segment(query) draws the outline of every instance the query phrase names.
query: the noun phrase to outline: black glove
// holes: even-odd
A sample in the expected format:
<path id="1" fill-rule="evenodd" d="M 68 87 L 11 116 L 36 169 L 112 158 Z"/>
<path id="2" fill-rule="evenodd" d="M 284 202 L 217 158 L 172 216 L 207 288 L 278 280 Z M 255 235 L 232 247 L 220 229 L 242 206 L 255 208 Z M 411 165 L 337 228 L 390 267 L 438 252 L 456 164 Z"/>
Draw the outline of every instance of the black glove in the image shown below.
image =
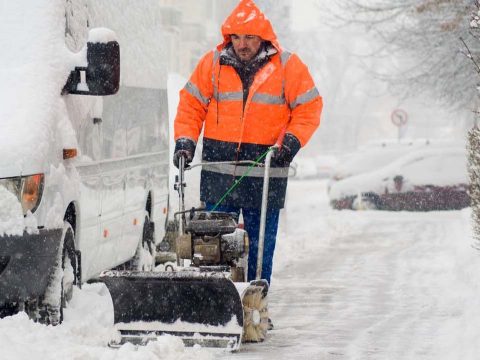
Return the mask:
<path id="1" fill-rule="evenodd" d="M 185 165 L 190 164 L 193 159 L 195 151 L 196 145 L 194 141 L 190 139 L 186 138 L 179 138 L 176 142 L 174 154 L 173 159 L 174 166 L 178 168 L 179 166 L 179 160 L 182 155 L 185 159 Z"/>
<path id="2" fill-rule="evenodd" d="M 276 150 L 273 156 L 275 163 L 279 166 L 285 167 L 289 165 L 292 161 L 295 155 L 297 154 L 301 147 L 301 143 L 294 135 L 290 133 L 286 133 L 283 140 L 281 147 Z"/>

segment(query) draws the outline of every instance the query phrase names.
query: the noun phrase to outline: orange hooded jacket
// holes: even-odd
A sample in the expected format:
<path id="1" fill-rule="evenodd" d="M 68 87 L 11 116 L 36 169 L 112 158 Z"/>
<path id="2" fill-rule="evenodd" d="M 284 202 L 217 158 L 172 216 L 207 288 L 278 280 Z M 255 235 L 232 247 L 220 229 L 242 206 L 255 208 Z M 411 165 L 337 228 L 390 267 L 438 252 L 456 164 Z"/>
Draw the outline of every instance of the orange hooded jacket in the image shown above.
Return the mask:
<path id="1" fill-rule="evenodd" d="M 229 142 L 273 145 L 284 130 L 295 135 L 304 147 L 319 124 L 322 107 L 322 100 L 306 67 L 296 55 L 283 51 L 278 42 L 270 22 L 251 0 L 242 0 L 222 26 L 223 43 L 218 46 L 216 51 L 209 52 L 200 61 L 185 89 L 181 90 L 181 98 L 175 122 L 175 138 L 188 137 L 196 142 L 205 120 L 205 137 Z M 242 92 L 242 82 L 233 67 L 220 66 L 217 55 L 230 41 L 230 34 L 248 34 L 260 36 L 263 40 L 270 41 L 278 52 L 256 75 L 243 111 L 243 98 L 233 95 L 229 98 L 221 94 L 238 94 Z"/>
<path id="2" fill-rule="evenodd" d="M 212 161 L 252 160 L 266 148 L 276 143 L 285 132 L 293 134 L 300 142 L 301 146 L 305 145 L 319 125 L 323 103 L 306 65 L 295 55 L 283 50 L 279 44 L 270 22 L 252 0 L 242 0 L 222 25 L 223 43 L 203 56 L 185 87 L 180 93 L 180 100 L 175 121 L 175 140 L 182 138 L 190 138 L 196 142 L 204 125 L 204 138 L 203 161 Z M 276 50 L 267 63 L 256 73 L 244 105 L 242 81 L 233 66 L 220 65 L 220 54 L 230 42 L 230 34 L 243 34 L 256 35 L 271 43 Z M 217 188 L 223 189 L 218 178 L 202 171 L 202 188 L 207 188 L 206 182 L 215 181 Z M 205 196 L 202 190 L 202 201 L 216 201 L 214 196 Z M 279 192 L 280 200 L 278 207 L 283 207 L 282 191 Z M 246 154 L 241 154 L 241 148 L 247 148 Z M 232 153 L 231 148 L 236 149 L 236 154 Z M 233 198 L 240 198 L 233 193 Z"/>

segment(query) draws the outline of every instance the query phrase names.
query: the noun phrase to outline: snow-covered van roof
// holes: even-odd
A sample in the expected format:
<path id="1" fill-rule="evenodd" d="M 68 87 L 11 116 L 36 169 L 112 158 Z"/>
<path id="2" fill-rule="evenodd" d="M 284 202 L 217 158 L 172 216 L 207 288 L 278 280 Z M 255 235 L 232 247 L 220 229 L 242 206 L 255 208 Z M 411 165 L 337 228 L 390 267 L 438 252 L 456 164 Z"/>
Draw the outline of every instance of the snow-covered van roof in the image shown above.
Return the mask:
<path id="1" fill-rule="evenodd" d="M 0 170 L 3 176 L 17 176 L 23 172 L 28 158 L 30 172 L 41 172 L 42 161 L 48 150 L 48 141 L 57 141 L 53 138 L 54 126 L 64 127 L 68 133 L 68 126 L 65 122 L 55 123 L 52 118 L 58 111 L 60 93 L 71 69 L 65 58 L 68 54 L 65 45 L 65 11 L 64 0 L 20 0 L 18 1 L 3 1 L 0 5 L 0 48 L 5 50 L 0 52 L 0 122 L 1 126 L 0 137 Z"/>

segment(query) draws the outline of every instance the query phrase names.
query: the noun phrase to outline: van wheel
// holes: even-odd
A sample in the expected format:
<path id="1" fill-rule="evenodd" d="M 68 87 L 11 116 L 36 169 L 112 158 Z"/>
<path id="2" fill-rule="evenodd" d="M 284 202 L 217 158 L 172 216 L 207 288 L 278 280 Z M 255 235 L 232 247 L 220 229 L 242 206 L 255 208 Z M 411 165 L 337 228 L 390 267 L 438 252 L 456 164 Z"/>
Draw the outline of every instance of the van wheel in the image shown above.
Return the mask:
<path id="1" fill-rule="evenodd" d="M 148 212 L 145 212 L 144 226 L 143 227 L 142 238 L 139 244 L 135 255 L 131 262 L 131 270 L 140 271 L 153 271 L 155 267 L 156 248 L 155 245 L 155 230 L 154 223 L 150 219 Z"/>
<path id="2" fill-rule="evenodd" d="M 75 277 L 77 265 L 76 258 L 74 250 L 75 236 L 73 229 L 70 223 L 64 221 L 64 226 L 61 243 L 61 250 L 58 258 L 56 267 L 47 286 L 45 293 L 38 301 L 35 307 L 37 311 L 36 318 L 41 323 L 54 326 L 63 322 L 63 310 L 71 299 L 73 294 L 73 288 L 75 283 Z"/>

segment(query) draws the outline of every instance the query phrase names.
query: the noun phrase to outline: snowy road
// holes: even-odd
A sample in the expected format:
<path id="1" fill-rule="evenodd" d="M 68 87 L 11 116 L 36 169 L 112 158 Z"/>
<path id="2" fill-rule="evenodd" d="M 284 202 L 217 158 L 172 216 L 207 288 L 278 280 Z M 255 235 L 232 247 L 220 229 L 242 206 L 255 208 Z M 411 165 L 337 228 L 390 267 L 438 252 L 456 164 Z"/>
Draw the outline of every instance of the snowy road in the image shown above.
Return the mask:
<path id="1" fill-rule="evenodd" d="M 246 346 L 239 354 L 222 357 L 229 359 L 480 359 L 480 347 L 477 340 L 480 333 L 480 308 L 479 273 L 480 257 L 471 247 L 469 236 L 469 211 L 434 213 L 341 212 L 329 211 L 323 192 L 324 184 L 317 182 L 291 182 L 289 211 L 277 249 L 278 253 L 271 293 L 271 312 L 276 328 L 264 344 Z"/>
<path id="2" fill-rule="evenodd" d="M 21 314 L 0 321 L 0 359 L 174 359 L 372 359 L 480 359 L 480 315 L 480 253 L 471 247 L 469 224 L 469 211 L 434 213 L 340 212 L 329 210 L 325 191 L 325 182 L 317 181 L 291 182 L 287 211 L 284 215 L 277 247 L 270 299 L 270 306 L 275 328 L 265 343 L 244 346 L 240 352 L 233 354 L 219 353 L 204 349 L 184 350 L 181 344 L 170 339 L 137 351 L 127 346 L 118 351 L 105 348 L 104 343 L 111 335 L 111 307 L 101 289 L 90 286 L 77 293 L 71 308 L 67 310 L 65 323 L 55 328 L 34 324 Z"/>

